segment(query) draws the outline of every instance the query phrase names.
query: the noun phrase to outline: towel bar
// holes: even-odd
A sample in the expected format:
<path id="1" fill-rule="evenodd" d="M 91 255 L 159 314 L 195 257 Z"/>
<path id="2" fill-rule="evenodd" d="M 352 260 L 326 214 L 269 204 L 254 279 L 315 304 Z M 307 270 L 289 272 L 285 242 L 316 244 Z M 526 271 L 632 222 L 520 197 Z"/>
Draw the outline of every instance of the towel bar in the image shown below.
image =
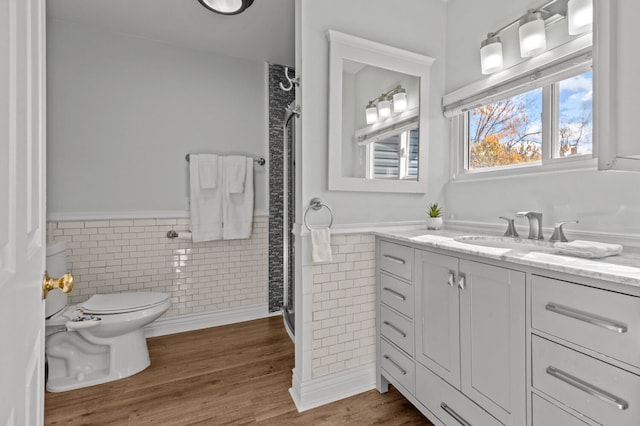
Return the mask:
<path id="1" fill-rule="evenodd" d="M 261 157 L 257 158 L 253 158 L 253 161 L 257 163 L 259 164 L 257 165 L 264 166 L 266 163 L 266 161 L 264 157 Z M 186 154 L 185 158 L 188 163 L 190 160 L 190 154 Z"/>
<path id="2" fill-rule="evenodd" d="M 303 216 L 303 222 L 305 227 L 310 231 L 312 230 L 307 223 L 306 218 L 310 208 L 315 211 L 320 210 L 323 206 L 329 211 L 330 215 L 330 221 L 327 228 L 331 228 L 334 218 L 332 209 L 325 203 L 319 198 L 315 197 L 310 201 L 309 207 L 308 205 Z"/>

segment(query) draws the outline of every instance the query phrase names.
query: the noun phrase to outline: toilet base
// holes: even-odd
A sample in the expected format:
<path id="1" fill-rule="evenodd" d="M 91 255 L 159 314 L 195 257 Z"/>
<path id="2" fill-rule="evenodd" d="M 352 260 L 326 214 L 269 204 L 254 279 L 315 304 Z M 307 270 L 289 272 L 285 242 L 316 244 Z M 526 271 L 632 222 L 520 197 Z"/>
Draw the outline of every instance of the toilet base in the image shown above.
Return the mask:
<path id="1" fill-rule="evenodd" d="M 108 339 L 98 338 L 82 330 L 60 332 L 47 337 L 46 348 L 49 367 L 49 374 L 46 389 L 51 392 L 61 392 L 101 384 L 131 376 L 144 370 L 150 365 L 150 361 L 143 329 L 138 329 L 124 335 Z"/>

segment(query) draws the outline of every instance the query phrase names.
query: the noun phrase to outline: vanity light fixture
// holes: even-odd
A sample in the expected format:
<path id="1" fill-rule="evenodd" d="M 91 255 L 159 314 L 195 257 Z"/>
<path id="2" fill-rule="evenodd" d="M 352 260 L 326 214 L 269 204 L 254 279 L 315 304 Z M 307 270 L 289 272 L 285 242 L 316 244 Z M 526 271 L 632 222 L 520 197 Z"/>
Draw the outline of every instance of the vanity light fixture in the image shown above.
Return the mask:
<path id="1" fill-rule="evenodd" d="M 524 15 L 495 31 L 488 34 L 486 39 L 481 42 L 480 54 L 481 58 L 481 70 L 483 74 L 490 74 L 503 69 L 503 62 L 502 43 L 499 34 L 517 24 L 521 57 L 526 58 L 542 53 L 546 50 L 546 41 L 545 20 L 555 17 L 554 23 L 563 17 L 567 18 L 570 35 L 575 35 L 592 30 L 593 14 L 593 0 L 552 0 L 535 9 L 531 9 Z"/>
<path id="2" fill-rule="evenodd" d="M 365 111 L 367 124 L 373 124 L 385 120 L 395 114 L 406 111 L 408 108 L 408 103 L 406 90 L 400 86 L 397 87 L 387 92 L 380 95 L 379 97 L 368 102 Z"/>
<path id="3" fill-rule="evenodd" d="M 240 13 L 247 9 L 252 4 L 254 0 L 198 0 L 204 7 L 214 12 L 225 15 L 235 15 Z"/>

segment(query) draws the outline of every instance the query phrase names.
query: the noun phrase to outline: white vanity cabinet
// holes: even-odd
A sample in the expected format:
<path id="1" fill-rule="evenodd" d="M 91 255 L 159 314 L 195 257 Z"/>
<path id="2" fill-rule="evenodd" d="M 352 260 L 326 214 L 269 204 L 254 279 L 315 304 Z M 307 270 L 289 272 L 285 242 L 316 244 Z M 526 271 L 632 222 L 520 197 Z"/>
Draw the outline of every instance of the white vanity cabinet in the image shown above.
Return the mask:
<path id="1" fill-rule="evenodd" d="M 524 425 L 526 420 L 525 341 L 525 273 L 452 256 L 379 240 L 377 270 L 379 304 L 378 309 L 378 390 L 385 391 L 386 380 L 394 384 L 436 424 L 455 425 Z M 407 303 L 411 299 L 415 302 L 412 307 Z"/>
<path id="2" fill-rule="evenodd" d="M 504 425 L 521 425 L 526 417 L 525 346 L 525 274 L 514 270 L 417 249 L 414 254 L 416 303 L 415 308 L 416 360 L 467 397 L 456 398 L 458 404 L 478 404 Z M 452 401 L 436 401 L 436 406 L 440 408 L 436 414 L 442 419 L 459 416 L 465 418 L 457 410 L 462 410 Z M 434 403 L 424 399 L 431 393 L 421 388 L 423 381 L 416 383 L 416 397 L 426 405 Z"/>

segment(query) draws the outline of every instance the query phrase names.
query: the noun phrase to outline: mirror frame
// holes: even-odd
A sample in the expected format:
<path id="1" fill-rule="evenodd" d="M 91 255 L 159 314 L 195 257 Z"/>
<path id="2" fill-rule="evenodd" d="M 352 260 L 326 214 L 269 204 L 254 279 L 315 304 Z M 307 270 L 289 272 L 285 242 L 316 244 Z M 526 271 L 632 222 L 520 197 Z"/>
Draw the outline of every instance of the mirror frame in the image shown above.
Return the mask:
<path id="1" fill-rule="evenodd" d="M 428 133 L 430 69 L 435 59 L 427 56 L 343 33 L 331 29 L 326 32 L 329 43 L 329 121 L 328 190 L 345 191 L 414 193 L 425 193 L 427 189 Z M 420 130 L 418 180 L 389 180 L 346 177 L 342 175 L 342 119 L 343 63 L 344 59 L 398 72 L 419 78 L 419 122 Z M 352 143 L 350 140 L 343 143 Z"/>

